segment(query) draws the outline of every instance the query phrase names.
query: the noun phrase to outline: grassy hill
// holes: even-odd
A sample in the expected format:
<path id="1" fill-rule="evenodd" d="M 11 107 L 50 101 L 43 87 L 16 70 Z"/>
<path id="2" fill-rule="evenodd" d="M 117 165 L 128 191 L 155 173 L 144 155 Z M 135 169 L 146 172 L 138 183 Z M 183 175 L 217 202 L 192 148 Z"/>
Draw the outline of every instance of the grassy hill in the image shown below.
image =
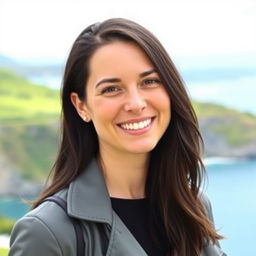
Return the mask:
<path id="1" fill-rule="evenodd" d="M 242 113 L 236 110 L 227 108 L 223 106 L 211 103 L 202 103 L 194 102 L 193 104 L 201 125 L 201 129 L 204 134 L 211 132 L 219 135 L 226 140 L 227 144 L 231 147 L 237 147 L 242 146 L 256 139 L 256 116 L 249 113 Z M 255 143 L 256 146 L 256 140 Z"/>
<path id="2" fill-rule="evenodd" d="M 23 178 L 30 180 L 41 180 L 45 178 L 55 158 L 58 144 L 58 120 L 60 112 L 59 91 L 36 85 L 29 82 L 22 77 L 3 69 L 0 69 L 0 169 L 4 162 L 6 167 L 0 171 L 9 173 L 15 170 L 19 172 Z M 199 118 L 200 126 L 206 145 L 206 155 L 239 156 L 256 156 L 256 117 L 247 113 L 243 113 L 214 104 L 194 102 L 194 106 Z"/>
<path id="3" fill-rule="evenodd" d="M 0 69 L 0 121 L 2 125 L 17 123 L 18 124 L 23 123 L 47 123 L 51 120 L 56 120 L 59 114 L 60 110 L 60 106 L 58 98 L 59 92 L 55 90 L 52 90 L 42 86 L 35 85 L 29 82 L 23 78 L 9 71 L 4 69 Z"/>
<path id="4" fill-rule="evenodd" d="M 55 157 L 57 148 L 58 138 L 57 134 L 58 120 L 60 112 L 59 92 L 45 87 L 32 84 L 23 78 L 7 70 L 0 69 L 0 152 L 10 164 L 10 170 L 14 169 L 18 169 L 21 173 L 23 177 L 36 180 L 40 180 L 49 170 Z"/>

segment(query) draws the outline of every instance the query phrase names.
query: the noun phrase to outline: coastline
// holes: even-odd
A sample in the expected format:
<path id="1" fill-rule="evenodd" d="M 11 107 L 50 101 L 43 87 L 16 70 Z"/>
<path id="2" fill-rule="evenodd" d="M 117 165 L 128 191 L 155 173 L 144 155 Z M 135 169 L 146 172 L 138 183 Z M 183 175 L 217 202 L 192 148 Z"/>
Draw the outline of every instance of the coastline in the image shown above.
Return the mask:
<path id="1" fill-rule="evenodd" d="M 209 157 L 203 158 L 203 162 L 205 165 L 220 164 L 226 164 L 240 161 L 244 159 L 243 157 L 243 159 L 234 157 L 226 157 L 216 156 L 214 157 Z"/>
<path id="2" fill-rule="evenodd" d="M 212 157 L 207 157 L 203 158 L 203 162 L 207 167 L 207 165 L 222 164 L 229 164 L 237 162 L 246 161 L 255 161 L 256 159 L 256 157 L 230 157 L 214 156 L 210 156 Z"/>

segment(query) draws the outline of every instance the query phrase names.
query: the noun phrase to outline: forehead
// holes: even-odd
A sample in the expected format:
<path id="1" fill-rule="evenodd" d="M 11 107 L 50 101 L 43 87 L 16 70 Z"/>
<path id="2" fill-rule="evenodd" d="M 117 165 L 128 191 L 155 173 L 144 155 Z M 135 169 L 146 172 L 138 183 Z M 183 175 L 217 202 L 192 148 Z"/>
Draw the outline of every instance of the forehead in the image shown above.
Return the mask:
<path id="1" fill-rule="evenodd" d="M 123 42 L 117 41 L 103 46 L 98 49 L 93 55 L 90 61 L 89 66 L 89 79 L 105 76 L 112 76 L 133 74 L 140 73 L 153 68 L 153 66 L 150 60 L 142 49 L 136 44 L 132 42 Z"/>

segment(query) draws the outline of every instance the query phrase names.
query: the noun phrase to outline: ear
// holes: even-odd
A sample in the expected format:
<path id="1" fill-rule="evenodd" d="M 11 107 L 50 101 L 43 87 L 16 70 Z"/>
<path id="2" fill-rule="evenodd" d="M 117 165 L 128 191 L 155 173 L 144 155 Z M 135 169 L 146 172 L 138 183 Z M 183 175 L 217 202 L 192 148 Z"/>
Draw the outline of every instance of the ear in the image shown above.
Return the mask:
<path id="1" fill-rule="evenodd" d="M 79 116 L 85 121 L 90 121 L 90 118 L 88 109 L 86 105 L 85 101 L 81 100 L 78 95 L 77 93 L 73 92 L 70 95 L 70 99 L 73 105 L 76 109 Z"/>

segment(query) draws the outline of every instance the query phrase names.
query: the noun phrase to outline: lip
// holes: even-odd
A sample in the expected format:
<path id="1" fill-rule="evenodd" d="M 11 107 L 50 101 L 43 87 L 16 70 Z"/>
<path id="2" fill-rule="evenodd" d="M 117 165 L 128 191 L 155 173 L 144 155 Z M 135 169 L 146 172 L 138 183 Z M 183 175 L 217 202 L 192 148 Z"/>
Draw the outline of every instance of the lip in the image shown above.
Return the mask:
<path id="1" fill-rule="evenodd" d="M 137 119 L 131 119 L 128 121 L 123 122 L 118 124 L 117 127 L 124 133 L 130 135 L 141 135 L 147 133 L 152 127 L 155 119 L 155 115 L 154 117 L 148 117 Z M 123 129 L 121 126 L 121 125 L 133 123 L 144 121 L 149 119 L 151 119 L 151 121 L 149 125 L 148 126 L 141 129 L 134 130 L 130 129 Z"/>

